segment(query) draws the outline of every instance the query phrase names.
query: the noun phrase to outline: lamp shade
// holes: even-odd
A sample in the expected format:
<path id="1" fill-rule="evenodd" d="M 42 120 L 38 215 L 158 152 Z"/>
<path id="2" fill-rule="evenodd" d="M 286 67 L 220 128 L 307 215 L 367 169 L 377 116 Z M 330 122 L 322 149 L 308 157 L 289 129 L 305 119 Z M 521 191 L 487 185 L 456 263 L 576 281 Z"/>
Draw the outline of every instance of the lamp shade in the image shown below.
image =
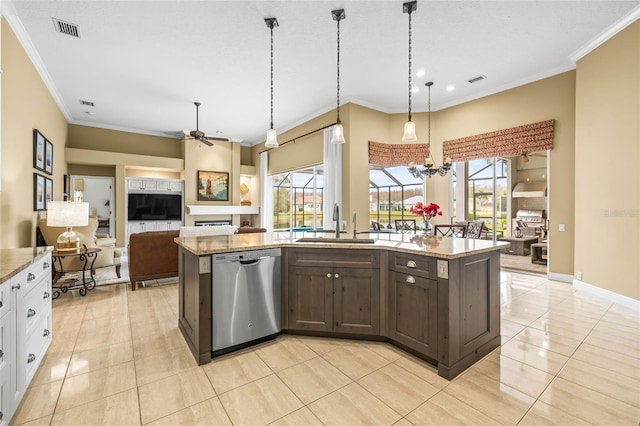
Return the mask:
<path id="1" fill-rule="evenodd" d="M 415 123 L 411 121 L 407 121 L 404 126 L 404 133 L 402 138 L 402 142 L 413 142 L 417 140 L 416 130 L 415 127 Z"/>
<path id="2" fill-rule="evenodd" d="M 47 225 L 57 227 L 87 226 L 89 222 L 89 203 L 81 202 L 50 201 L 47 206 Z"/>
<path id="3" fill-rule="evenodd" d="M 345 142 L 343 126 L 339 123 L 334 126 L 333 133 L 331 141 L 331 143 L 336 144 L 344 144 Z"/>
<path id="4" fill-rule="evenodd" d="M 271 128 L 267 130 L 267 134 L 265 146 L 265 147 L 270 148 L 275 148 L 279 146 L 277 139 L 277 133 L 275 129 Z"/>
<path id="5" fill-rule="evenodd" d="M 78 179 L 74 179 L 74 190 L 79 191 L 84 191 L 84 179 L 80 179 L 80 178 Z"/>

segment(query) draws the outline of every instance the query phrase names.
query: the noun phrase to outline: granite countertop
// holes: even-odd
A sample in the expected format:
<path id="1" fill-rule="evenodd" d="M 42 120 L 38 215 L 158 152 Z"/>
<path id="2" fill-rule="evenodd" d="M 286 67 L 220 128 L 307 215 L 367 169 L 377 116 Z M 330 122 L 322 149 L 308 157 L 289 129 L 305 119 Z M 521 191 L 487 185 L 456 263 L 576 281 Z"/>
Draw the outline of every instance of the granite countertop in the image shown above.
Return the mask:
<path id="1" fill-rule="evenodd" d="M 12 277 L 28 267 L 34 262 L 40 258 L 53 250 L 53 247 L 47 246 L 40 247 L 34 247 L 10 249 L 0 249 L 0 283 Z"/>
<path id="2" fill-rule="evenodd" d="M 341 239 L 348 242 L 335 242 L 334 234 L 307 232 L 290 233 L 286 232 L 271 232 L 265 233 L 222 235 L 176 238 L 174 242 L 197 256 L 251 250 L 282 247 L 304 247 L 348 249 L 385 249 L 394 251 L 425 255 L 447 259 L 453 259 L 467 256 L 473 254 L 496 250 L 509 245 L 510 243 L 495 241 L 445 237 L 437 237 L 432 235 L 414 234 L 379 233 L 364 233 L 357 236 L 357 240 L 372 239 L 373 243 L 364 243 L 354 242 L 350 235 L 341 234 Z M 326 239 L 326 242 L 297 242 L 302 238 L 309 238 Z"/>

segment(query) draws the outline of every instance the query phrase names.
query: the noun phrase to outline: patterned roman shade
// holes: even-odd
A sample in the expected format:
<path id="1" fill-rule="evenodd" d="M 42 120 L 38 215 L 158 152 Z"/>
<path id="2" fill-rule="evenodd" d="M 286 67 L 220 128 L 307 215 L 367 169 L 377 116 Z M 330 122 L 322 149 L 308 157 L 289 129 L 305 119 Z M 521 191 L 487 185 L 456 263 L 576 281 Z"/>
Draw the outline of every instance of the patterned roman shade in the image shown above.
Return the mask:
<path id="1" fill-rule="evenodd" d="M 466 161 L 474 159 L 496 157 L 507 157 L 547 150 L 553 148 L 554 119 L 545 121 L 472 136 L 447 141 L 443 142 L 443 157 L 448 157 L 455 161 Z"/>
<path id="2" fill-rule="evenodd" d="M 423 163 L 425 159 L 429 154 L 429 148 L 427 144 L 388 144 L 369 141 L 369 163 L 374 165 L 387 166 L 395 166 L 408 165 L 409 162 L 414 162 L 419 164 Z"/>

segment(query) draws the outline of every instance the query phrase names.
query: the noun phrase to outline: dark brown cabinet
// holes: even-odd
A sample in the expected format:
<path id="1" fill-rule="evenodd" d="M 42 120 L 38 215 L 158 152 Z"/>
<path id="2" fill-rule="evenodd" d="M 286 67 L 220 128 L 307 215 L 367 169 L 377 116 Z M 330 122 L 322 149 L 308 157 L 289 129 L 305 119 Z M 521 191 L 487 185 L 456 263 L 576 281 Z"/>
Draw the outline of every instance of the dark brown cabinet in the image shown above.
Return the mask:
<path id="1" fill-rule="evenodd" d="M 389 271 L 389 337 L 393 340 L 432 358 L 437 358 L 437 344 L 438 336 L 437 319 L 438 315 L 437 292 L 437 280 L 429 279 L 415 275 L 411 275 L 394 271 Z"/>
<path id="2" fill-rule="evenodd" d="M 308 250 L 292 250 L 288 255 L 289 262 L 287 283 L 288 287 L 288 328 L 294 330 L 339 332 L 355 334 L 378 335 L 380 331 L 380 276 L 377 253 L 356 253 L 349 250 L 337 250 L 314 250 L 311 258 Z"/>

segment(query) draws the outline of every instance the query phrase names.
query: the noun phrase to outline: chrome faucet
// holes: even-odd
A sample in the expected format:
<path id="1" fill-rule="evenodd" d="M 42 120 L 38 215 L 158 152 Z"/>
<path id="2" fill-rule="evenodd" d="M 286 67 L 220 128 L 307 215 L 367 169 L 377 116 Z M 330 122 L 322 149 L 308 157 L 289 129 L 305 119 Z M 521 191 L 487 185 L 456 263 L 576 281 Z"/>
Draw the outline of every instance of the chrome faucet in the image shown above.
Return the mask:
<path id="1" fill-rule="evenodd" d="M 335 222 L 335 236 L 336 238 L 340 238 L 340 223 L 339 204 L 335 202 L 334 207 L 333 219 Z"/>
<path id="2" fill-rule="evenodd" d="M 353 239 L 355 239 L 357 238 L 356 233 L 356 212 L 354 212 L 353 217 Z"/>

